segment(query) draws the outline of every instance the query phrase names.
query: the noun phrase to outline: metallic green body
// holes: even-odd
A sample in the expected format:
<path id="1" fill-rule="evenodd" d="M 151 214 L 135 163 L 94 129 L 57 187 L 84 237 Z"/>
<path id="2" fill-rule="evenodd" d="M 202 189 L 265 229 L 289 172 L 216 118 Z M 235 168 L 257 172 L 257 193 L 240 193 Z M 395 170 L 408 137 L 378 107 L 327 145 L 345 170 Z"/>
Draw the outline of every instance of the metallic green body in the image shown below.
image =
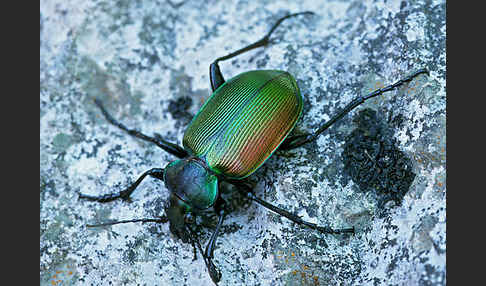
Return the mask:
<path id="1" fill-rule="evenodd" d="M 191 122 L 184 135 L 183 142 L 184 149 L 188 150 L 192 155 L 203 160 L 212 171 L 227 178 L 240 179 L 247 177 L 255 171 L 265 162 L 284 140 L 294 127 L 302 112 L 303 100 L 295 80 L 288 72 L 275 70 L 259 70 L 242 73 L 228 80 L 218 88 L 214 92 Z"/>
<path id="2" fill-rule="evenodd" d="M 190 153 L 189 157 L 168 164 L 164 172 L 164 180 L 166 185 L 176 197 L 184 202 L 183 208 L 193 209 L 194 211 L 207 209 L 215 203 L 219 195 L 218 186 L 218 175 L 224 178 L 239 179 L 247 177 L 261 166 L 278 147 L 293 129 L 302 111 L 303 101 L 298 87 L 294 79 L 289 73 L 275 70 L 257 70 L 243 73 L 227 81 L 218 88 L 214 92 L 190 123 L 184 135 L 183 142 L 184 149 Z M 175 217 L 183 217 L 179 214 L 181 206 L 175 204 L 173 212 Z"/>
<path id="3" fill-rule="evenodd" d="M 192 158 L 173 161 L 166 166 L 164 173 L 164 181 L 168 189 L 181 200 L 185 202 L 191 207 L 201 210 L 205 209 L 213 205 L 218 196 L 218 182 L 217 177 L 204 167 L 204 164 Z"/>

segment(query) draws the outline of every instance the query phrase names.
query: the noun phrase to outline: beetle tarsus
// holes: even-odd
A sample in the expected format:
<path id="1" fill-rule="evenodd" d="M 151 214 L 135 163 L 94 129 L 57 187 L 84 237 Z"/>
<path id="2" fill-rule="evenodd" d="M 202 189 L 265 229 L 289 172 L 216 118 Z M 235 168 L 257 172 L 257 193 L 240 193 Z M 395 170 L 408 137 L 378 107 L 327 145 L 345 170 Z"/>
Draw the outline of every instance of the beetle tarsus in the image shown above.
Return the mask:
<path id="1" fill-rule="evenodd" d="M 202 247 L 199 241 L 195 231 L 189 226 L 185 224 L 185 227 L 189 233 L 189 237 L 191 241 L 192 244 L 197 246 L 202 255 L 207 268 L 208 273 L 213 282 L 217 285 L 223 275 L 221 273 L 214 264 L 212 260 L 212 256 L 210 256 L 206 255 L 207 249 L 206 247 L 206 251 L 202 251 Z"/>
<path id="2" fill-rule="evenodd" d="M 193 255 L 194 253 L 193 260 L 191 261 L 196 261 L 197 259 L 197 251 L 196 246 L 194 240 L 191 240 L 191 244 L 193 248 Z"/>
<path id="3" fill-rule="evenodd" d="M 213 282 L 217 285 L 220 280 L 222 276 L 221 273 L 216 267 L 212 261 L 212 259 L 210 258 L 208 258 L 208 262 L 207 266 L 208 272 Z"/>

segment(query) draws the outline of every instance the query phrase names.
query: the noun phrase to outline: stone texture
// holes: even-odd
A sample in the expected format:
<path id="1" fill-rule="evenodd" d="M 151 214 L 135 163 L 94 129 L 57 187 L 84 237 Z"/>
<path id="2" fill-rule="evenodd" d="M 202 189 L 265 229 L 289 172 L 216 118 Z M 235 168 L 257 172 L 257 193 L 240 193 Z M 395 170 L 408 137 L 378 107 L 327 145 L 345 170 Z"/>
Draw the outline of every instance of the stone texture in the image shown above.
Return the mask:
<path id="1" fill-rule="evenodd" d="M 40 285 L 208 285 L 212 285 L 201 256 L 194 262 L 191 245 L 182 243 L 170 234 L 167 224 L 127 224 L 98 228 L 86 228 L 86 224 L 115 220 L 161 216 L 168 193 L 162 182 L 146 179 L 137 190 L 130 203 L 119 201 L 103 204 L 78 200 L 78 193 L 101 194 L 118 191 L 151 167 L 163 167 L 174 159 L 157 147 L 133 138 L 106 122 L 91 99 L 99 97 L 117 119 L 148 134 L 158 133 L 170 141 L 180 143 L 186 125 L 210 94 L 208 68 L 214 59 L 260 39 L 278 18 L 288 13 L 310 10 L 318 15 L 288 19 L 272 34 L 273 44 L 220 64 L 226 78 L 251 69 L 285 69 L 295 76 L 304 96 L 304 113 L 295 132 L 313 130 L 356 96 L 389 84 L 424 66 L 430 70 L 430 76 L 421 75 L 397 91 L 389 92 L 360 106 L 319 137 L 317 141 L 293 151 L 278 153 L 251 177 L 258 195 L 313 222 L 338 228 L 354 225 L 358 232 L 353 236 L 324 235 L 297 226 L 257 205 L 246 202 L 236 195 L 232 201 L 233 212 L 227 217 L 215 253 L 215 263 L 223 274 L 221 285 L 446 285 L 446 100 L 445 1 L 116 1 L 42 0 L 40 4 Z M 415 177 L 399 206 L 392 201 L 385 204 L 386 214 L 379 215 L 379 199 L 371 192 L 363 192 L 345 171 L 342 155 L 347 136 L 357 127 L 352 119 L 364 108 L 371 108 L 384 120 L 391 118 L 392 135 L 398 149 L 410 160 Z M 201 239 L 204 244 L 211 233 L 208 228 Z M 208 217 L 208 225 L 214 227 L 215 217 Z"/>

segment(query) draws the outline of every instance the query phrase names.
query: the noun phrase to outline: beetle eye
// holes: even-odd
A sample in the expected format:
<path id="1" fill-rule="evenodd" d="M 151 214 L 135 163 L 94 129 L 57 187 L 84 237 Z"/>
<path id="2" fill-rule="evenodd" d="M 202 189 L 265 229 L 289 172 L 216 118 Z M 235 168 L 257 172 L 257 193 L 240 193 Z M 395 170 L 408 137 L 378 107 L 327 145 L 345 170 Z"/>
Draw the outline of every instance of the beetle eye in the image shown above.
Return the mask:
<path id="1" fill-rule="evenodd" d="M 184 220 L 186 224 L 193 224 L 195 221 L 195 217 L 191 214 L 193 213 L 186 213 L 184 216 Z"/>

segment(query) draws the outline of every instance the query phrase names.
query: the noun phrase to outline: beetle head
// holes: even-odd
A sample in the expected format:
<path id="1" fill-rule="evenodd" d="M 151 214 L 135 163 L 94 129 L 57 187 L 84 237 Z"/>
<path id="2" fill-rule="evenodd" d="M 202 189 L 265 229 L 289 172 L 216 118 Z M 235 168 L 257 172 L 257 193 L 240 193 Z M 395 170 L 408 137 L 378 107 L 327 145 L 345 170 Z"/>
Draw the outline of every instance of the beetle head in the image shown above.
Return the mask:
<path id="1" fill-rule="evenodd" d="M 183 225 L 194 222 L 194 213 L 204 210 L 212 206 L 218 197 L 218 181 L 216 176 L 198 160 L 191 158 L 174 161 L 167 165 L 164 171 L 164 181 L 166 186 L 171 193 L 169 203 L 165 210 L 170 223 L 171 232 L 185 240 L 183 233 L 186 233 Z"/>

